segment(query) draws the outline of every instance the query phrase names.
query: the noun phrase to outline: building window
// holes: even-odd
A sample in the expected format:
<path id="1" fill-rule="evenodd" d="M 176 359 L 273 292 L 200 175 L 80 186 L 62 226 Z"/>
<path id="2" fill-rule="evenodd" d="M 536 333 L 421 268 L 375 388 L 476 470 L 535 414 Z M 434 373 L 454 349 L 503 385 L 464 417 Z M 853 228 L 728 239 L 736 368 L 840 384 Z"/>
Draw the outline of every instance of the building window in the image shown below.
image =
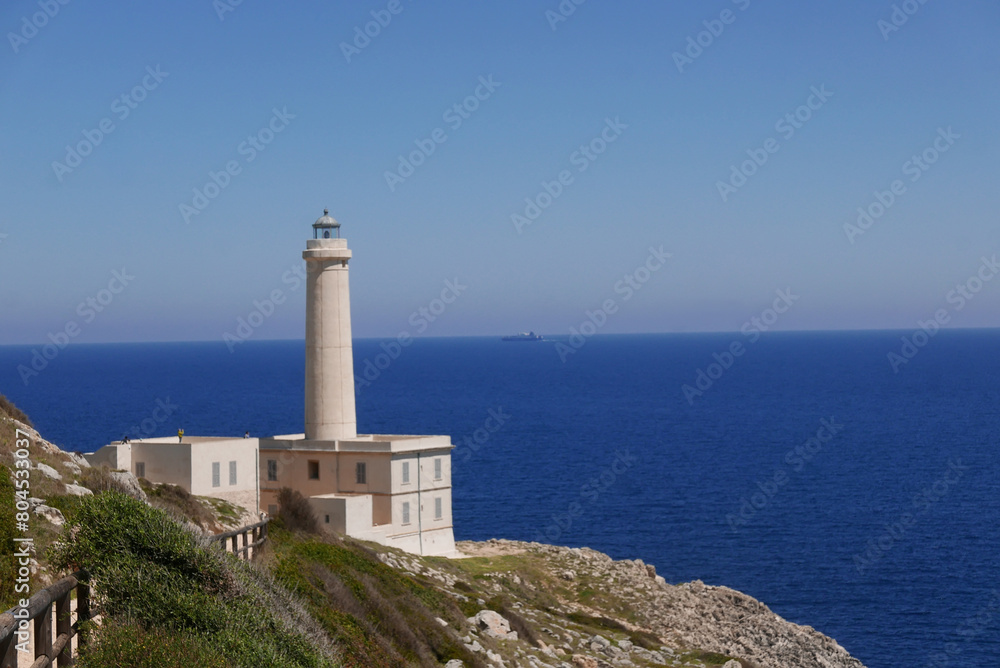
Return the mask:
<path id="1" fill-rule="evenodd" d="M 434 480 L 442 480 L 442 462 L 441 458 L 434 458 Z"/>
<path id="2" fill-rule="evenodd" d="M 402 507 L 402 524 L 406 525 L 410 524 L 410 502 L 403 502 Z"/>
<path id="3" fill-rule="evenodd" d="M 145 462 L 137 462 L 135 466 L 135 474 L 137 478 L 145 478 Z"/>
<path id="4" fill-rule="evenodd" d="M 308 463 L 308 475 L 309 479 L 314 480 L 318 480 L 320 476 L 319 462 L 311 460 Z"/>
<path id="5" fill-rule="evenodd" d="M 229 461 L 229 485 L 233 486 L 237 484 L 237 461 Z"/>
<path id="6" fill-rule="evenodd" d="M 327 514 L 325 516 L 325 523 L 328 524 L 330 523 L 330 516 L 331 515 Z"/>
<path id="7" fill-rule="evenodd" d="M 402 462 L 402 483 L 407 485 L 410 481 L 410 467 L 409 462 Z"/>
<path id="8" fill-rule="evenodd" d="M 278 509 L 277 505 L 271 504 L 269 504 L 268 507 L 268 512 L 267 510 L 268 515 L 273 517 L 273 516 L 277 515 Z"/>
<path id="9" fill-rule="evenodd" d="M 358 462 L 356 465 L 356 484 L 367 484 L 366 479 L 366 462 Z"/>
<path id="10" fill-rule="evenodd" d="M 267 460 L 267 481 L 277 481 L 278 477 L 278 464 L 276 460 Z"/>
<path id="11" fill-rule="evenodd" d="M 436 520 L 439 520 L 443 518 L 443 507 L 442 498 L 439 497 L 434 499 L 435 517 Z"/>
<path id="12" fill-rule="evenodd" d="M 221 483 L 220 462 L 212 462 L 212 487 L 220 487 Z"/>

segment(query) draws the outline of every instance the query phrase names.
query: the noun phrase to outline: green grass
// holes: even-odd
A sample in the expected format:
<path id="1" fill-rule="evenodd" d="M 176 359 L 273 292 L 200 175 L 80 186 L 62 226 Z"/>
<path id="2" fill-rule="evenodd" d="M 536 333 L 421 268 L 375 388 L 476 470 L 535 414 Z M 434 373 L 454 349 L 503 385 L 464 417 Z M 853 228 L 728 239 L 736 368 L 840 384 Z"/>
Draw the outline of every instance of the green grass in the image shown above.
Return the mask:
<path id="1" fill-rule="evenodd" d="M 147 629 L 139 624 L 111 621 L 102 626 L 96 642 L 84 655 L 77 665 L 81 668 L 102 668 L 112 666 L 127 666 L 131 668 L 228 668 L 232 665 L 211 643 L 211 639 L 187 631 L 170 631 L 160 628 Z"/>
<path id="2" fill-rule="evenodd" d="M 15 605 L 20 597 L 14 590 L 13 584 L 16 578 L 16 564 L 14 556 L 15 519 L 14 486 L 7 467 L 0 465 L 0 582 L 5 583 L 0 593 L 0 611 L 5 611 Z"/>
<path id="3" fill-rule="evenodd" d="M 469 667 L 482 666 L 481 660 L 466 649 L 453 631 L 440 625 L 434 617 L 444 618 L 454 629 L 461 624 L 465 616 L 453 600 L 424 578 L 407 576 L 382 563 L 371 550 L 352 540 L 294 534 L 284 529 L 279 522 L 274 522 L 269 532 L 273 543 L 271 558 L 276 579 L 300 596 L 344 652 L 344 665 L 362 668 L 407 665 L 437 667 L 452 659 L 460 659 Z"/>
<path id="4" fill-rule="evenodd" d="M 201 546 L 193 536 L 161 510 L 149 506 L 118 492 L 109 492 L 84 498 L 64 531 L 64 542 L 51 553 L 54 566 L 71 571 L 84 566 L 93 574 L 94 599 L 107 619 L 126 628 L 140 627 L 153 639 L 167 635 L 183 647 L 193 639 L 213 647 L 235 666 L 255 667 L 259 666 L 320 667 L 337 665 L 296 627 L 305 620 L 292 618 L 280 593 L 260 573 L 245 563 Z M 127 631 L 120 636 L 111 635 L 103 647 L 100 638 L 86 660 L 91 667 L 129 665 L 101 658 L 138 650 L 128 643 Z"/>

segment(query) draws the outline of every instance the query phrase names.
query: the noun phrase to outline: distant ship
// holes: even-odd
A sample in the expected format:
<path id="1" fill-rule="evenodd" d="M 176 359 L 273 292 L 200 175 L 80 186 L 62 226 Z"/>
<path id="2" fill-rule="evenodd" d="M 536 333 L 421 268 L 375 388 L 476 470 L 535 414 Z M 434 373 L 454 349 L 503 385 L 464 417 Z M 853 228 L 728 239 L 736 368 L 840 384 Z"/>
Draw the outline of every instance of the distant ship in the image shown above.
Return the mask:
<path id="1" fill-rule="evenodd" d="M 532 332 L 521 332 L 521 333 L 514 335 L 502 337 L 502 341 L 542 341 L 543 337 Z"/>

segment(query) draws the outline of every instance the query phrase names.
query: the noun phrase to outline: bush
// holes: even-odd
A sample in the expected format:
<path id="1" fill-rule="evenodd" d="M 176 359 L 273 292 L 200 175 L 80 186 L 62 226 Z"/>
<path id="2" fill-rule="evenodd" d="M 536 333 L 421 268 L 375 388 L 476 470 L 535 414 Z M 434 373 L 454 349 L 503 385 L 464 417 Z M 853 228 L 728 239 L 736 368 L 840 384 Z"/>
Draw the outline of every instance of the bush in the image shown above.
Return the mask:
<path id="1" fill-rule="evenodd" d="M 34 425 L 25 413 L 18 408 L 3 395 L 0 393 L 0 412 L 33 428 Z"/>
<path id="2" fill-rule="evenodd" d="M 18 598 L 13 590 L 16 574 L 16 565 L 14 555 L 15 519 L 14 487 L 8 469 L 4 466 L 0 466 L 0 582 L 4 583 L 3 589 L 0 593 L 0 610 L 6 610 L 14 605 Z"/>
<path id="3" fill-rule="evenodd" d="M 278 516 L 285 528 L 291 531 L 300 531 L 310 534 L 316 535 L 320 534 L 319 522 L 309 502 L 299 491 L 284 487 L 279 491 L 278 498 L 279 512 Z"/>
<path id="4" fill-rule="evenodd" d="M 197 538 L 163 512 L 116 491 L 83 498 L 73 518 L 65 524 L 62 542 L 53 552 L 53 566 L 69 569 L 88 567 L 94 579 L 94 602 L 108 621 L 119 623 L 127 628 L 140 627 L 151 633 L 147 638 L 175 637 L 182 648 L 191 638 L 210 646 L 237 666 L 331 666 L 327 651 L 311 643 L 296 629 L 308 625 L 309 619 L 291 617 L 275 586 L 244 562 L 200 545 Z M 108 639 L 107 652 L 136 652 L 141 645 L 129 645 L 125 631 Z M 129 663 L 97 663 L 91 665 L 134 665 Z"/>

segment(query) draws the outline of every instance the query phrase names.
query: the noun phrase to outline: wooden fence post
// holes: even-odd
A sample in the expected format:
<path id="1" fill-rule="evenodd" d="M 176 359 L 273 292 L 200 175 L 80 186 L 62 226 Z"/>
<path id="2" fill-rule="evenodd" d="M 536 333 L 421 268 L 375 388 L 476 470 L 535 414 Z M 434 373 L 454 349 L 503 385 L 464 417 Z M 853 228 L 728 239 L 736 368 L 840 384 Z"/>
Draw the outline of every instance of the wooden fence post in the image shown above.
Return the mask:
<path id="1" fill-rule="evenodd" d="M 43 611 L 34 619 L 34 638 L 35 656 L 36 660 L 41 657 L 47 657 L 51 655 L 52 647 L 52 611 L 50 603 L 46 603 Z"/>
<path id="2" fill-rule="evenodd" d="M 58 667 L 63 668 L 73 665 L 72 639 L 71 598 L 72 588 L 55 601 L 56 629 L 57 640 L 63 644 L 56 658 Z"/>

